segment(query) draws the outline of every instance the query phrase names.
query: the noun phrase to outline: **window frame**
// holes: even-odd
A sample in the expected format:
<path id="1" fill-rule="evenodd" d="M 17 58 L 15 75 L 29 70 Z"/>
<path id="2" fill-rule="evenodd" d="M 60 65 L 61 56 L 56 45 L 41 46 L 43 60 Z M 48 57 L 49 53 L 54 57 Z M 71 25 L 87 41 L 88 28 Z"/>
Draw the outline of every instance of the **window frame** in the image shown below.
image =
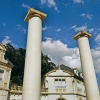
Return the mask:
<path id="1" fill-rule="evenodd" d="M 5 70 L 1 68 L 0 69 L 1 72 L 0 72 L 2 75 L 0 79 L 0 81 L 3 81 L 4 79 Z"/>

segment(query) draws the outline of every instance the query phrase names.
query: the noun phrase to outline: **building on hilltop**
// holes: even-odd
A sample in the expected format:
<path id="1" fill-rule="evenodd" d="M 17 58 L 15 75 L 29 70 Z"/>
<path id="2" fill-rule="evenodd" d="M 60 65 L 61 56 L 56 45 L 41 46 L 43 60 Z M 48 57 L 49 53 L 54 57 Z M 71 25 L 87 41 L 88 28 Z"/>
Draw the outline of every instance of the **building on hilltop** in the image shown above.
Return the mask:
<path id="1" fill-rule="evenodd" d="M 72 69 L 64 65 L 61 65 L 59 66 L 45 74 L 41 81 L 41 95 L 40 93 L 41 100 L 86 100 L 86 95 L 85 88 L 84 84 L 83 75 L 82 73 L 79 73 L 77 68 Z M 10 90 L 9 88 L 9 84 L 10 76 L 13 65 L 13 64 L 9 62 L 10 61 L 4 59 L 4 55 L 6 50 L 4 46 L 0 44 L 0 100 L 21 100 L 22 96 L 22 86 L 18 86 L 14 85 L 10 87 Z"/>

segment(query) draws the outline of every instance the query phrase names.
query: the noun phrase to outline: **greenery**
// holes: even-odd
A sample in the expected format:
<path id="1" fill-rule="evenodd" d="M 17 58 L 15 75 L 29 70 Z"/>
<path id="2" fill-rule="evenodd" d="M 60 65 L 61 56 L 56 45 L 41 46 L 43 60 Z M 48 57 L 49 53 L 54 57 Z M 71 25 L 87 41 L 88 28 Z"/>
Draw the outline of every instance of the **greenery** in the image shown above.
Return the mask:
<path id="1" fill-rule="evenodd" d="M 5 46 L 7 50 L 5 55 L 5 59 L 8 59 L 12 64 L 13 62 L 14 66 L 12 70 L 11 77 L 11 82 L 17 84 L 18 85 L 22 85 L 23 81 L 24 70 L 25 56 L 26 50 L 22 48 L 17 48 L 19 49 L 14 48 L 11 44 L 8 44 Z M 43 55 L 43 53 L 41 53 L 41 78 L 42 78 L 44 74 L 45 74 L 54 68 L 55 68 L 56 65 L 52 62 L 51 63 L 51 59 L 46 55 Z"/>

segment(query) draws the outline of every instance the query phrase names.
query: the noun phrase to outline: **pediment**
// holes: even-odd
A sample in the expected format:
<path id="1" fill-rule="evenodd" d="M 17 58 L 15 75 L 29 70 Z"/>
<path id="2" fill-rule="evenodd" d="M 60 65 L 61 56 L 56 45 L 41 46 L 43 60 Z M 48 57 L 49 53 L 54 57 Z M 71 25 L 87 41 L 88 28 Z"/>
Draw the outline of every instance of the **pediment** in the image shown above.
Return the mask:
<path id="1" fill-rule="evenodd" d="M 73 74 L 68 71 L 64 70 L 53 70 L 49 72 L 45 75 L 48 76 L 75 76 Z"/>

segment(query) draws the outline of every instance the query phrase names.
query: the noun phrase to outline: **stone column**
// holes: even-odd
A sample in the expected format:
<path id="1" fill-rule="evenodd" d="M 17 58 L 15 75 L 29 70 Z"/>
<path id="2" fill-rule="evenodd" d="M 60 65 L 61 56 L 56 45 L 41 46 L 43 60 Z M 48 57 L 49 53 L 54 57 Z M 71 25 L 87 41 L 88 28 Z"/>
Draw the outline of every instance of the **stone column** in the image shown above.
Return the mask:
<path id="1" fill-rule="evenodd" d="M 79 32 L 76 36 L 75 34 L 74 38 L 76 40 L 78 40 L 79 49 L 80 53 L 81 62 L 82 68 L 84 79 L 84 81 L 86 89 L 87 100 L 100 100 L 99 93 L 99 91 L 96 78 L 94 67 L 92 58 L 89 44 L 88 39 L 90 36 L 91 38 L 91 34 L 88 33 L 84 31 Z"/>
<path id="2" fill-rule="evenodd" d="M 28 23 L 28 34 L 27 39 L 26 54 L 25 63 L 24 76 L 23 85 L 22 96 L 22 100 L 40 100 L 40 92 L 41 86 L 40 88 L 41 84 L 41 41 L 42 25 L 42 21 L 46 16 L 47 15 L 39 11 L 35 10 L 31 8 L 30 7 L 30 11 L 29 9 L 27 16 L 26 14 L 25 21 L 29 22 Z"/>

